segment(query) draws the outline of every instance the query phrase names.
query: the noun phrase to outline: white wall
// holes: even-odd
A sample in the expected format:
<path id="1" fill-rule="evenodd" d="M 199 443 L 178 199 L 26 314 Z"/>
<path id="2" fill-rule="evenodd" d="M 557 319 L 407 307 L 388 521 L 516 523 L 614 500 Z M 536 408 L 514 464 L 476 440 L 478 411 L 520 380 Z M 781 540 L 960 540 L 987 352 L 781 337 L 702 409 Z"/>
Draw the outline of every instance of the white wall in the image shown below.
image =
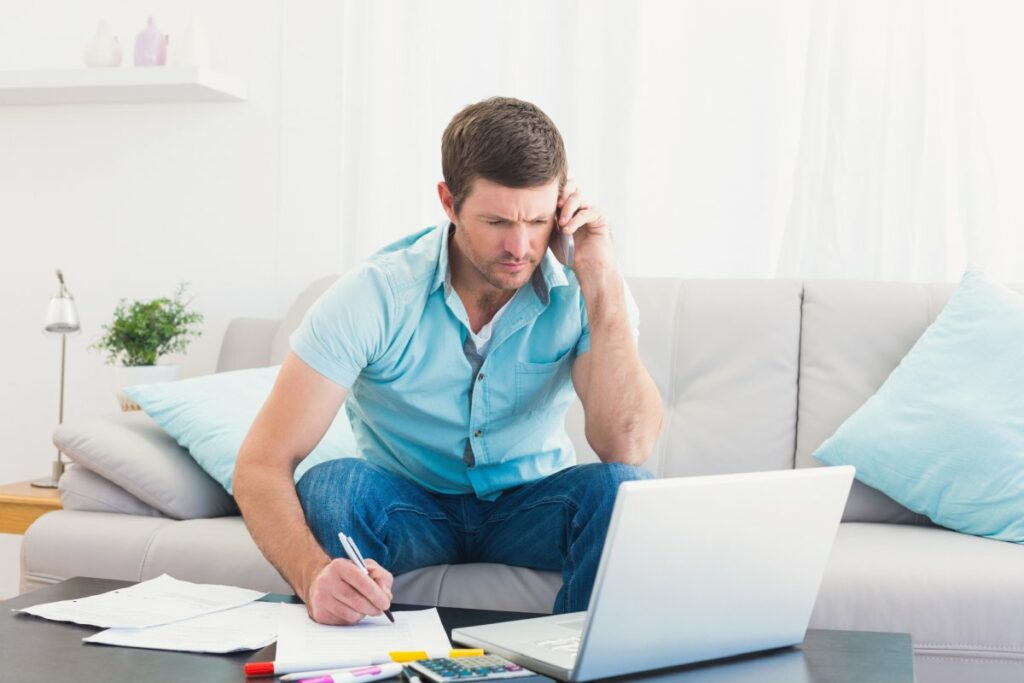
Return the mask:
<path id="1" fill-rule="evenodd" d="M 56 289 L 55 268 L 62 268 L 79 308 L 84 333 L 68 338 L 65 420 L 115 410 L 112 369 L 98 352 L 85 348 L 98 336 L 120 298 L 148 298 L 171 294 L 180 280 L 188 280 L 196 309 L 206 316 L 201 335 L 183 356 L 168 356 L 162 362 L 179 362 L 185 377 L 213 372 L 225 325 L 235 316 L 281 317 L 296 294 L 313 279 L 334 271 L 338 262 L 338 152 L 335 130 L 340 98 L 321 51 L 332 49 L 330 41 L 319 40 L 332 15 L 329 6 L 320 8 L 321 23 L 287 13 L 281 0 L 250 2 L 69 2 L 0 3 L 0 69 L 78 67 L 81 51 L 100 18 L 107 18 L 130 63 L 133 38 L 151 12 L 172 41 L 195 13 L 213 44 L 213 67 L 248 81 L 249 99 L 245 103 L 0 107 L 0 309 L 3 321 L 0 339 L 0 483 L 48 475 L 55 452 L 50 438 L 57 421 L 60 339 L 41 334 L 47 304 Z M 0 598 L 16 593 L 18 537 L 0 536 Z"/>

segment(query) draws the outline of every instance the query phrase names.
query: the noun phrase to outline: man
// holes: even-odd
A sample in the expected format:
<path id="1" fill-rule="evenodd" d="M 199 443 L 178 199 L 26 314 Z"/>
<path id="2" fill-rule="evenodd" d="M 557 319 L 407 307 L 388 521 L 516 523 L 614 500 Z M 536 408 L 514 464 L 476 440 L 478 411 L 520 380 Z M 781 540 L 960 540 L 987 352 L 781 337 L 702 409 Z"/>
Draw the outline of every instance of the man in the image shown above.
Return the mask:
<path id="1" fill-rule="evenodd" d="M 618 485 L 625 480 L 650 477 L 640 466 L 653 447 L 662 419 L 659 393 L 636 353 L 636 308 L 614 263 L 609 227 L 601 210 L 588 204 L 568 175 L 564 144 L 552 121 L 533 104 L 509 98 L 492 98 L 465 108 L 450 122 L 442 137 L 443 176 L 437 190 L 448 221 L 389 245 L 340 279 L 314 304 L 290 339 L 291 346 L 273 389 L 241 448 L 234 476 L 234 494 L 257 545 L 306 603 L 311 619 L 328 624 L 353 624 L 390 606 L 393 574 L 442 563 L 493 562 L 561 572 L 564 580 L 554 606 L 556 612 L 586 610 Z M 293 470 L 321 439 L 344 402 L 363 457 L 321 462 L 293 485 Z M 578 467 L 562 422 L 575 390 L 584 406 L 586 438 L 602 462 Z M 367 577 L 343 554 L 337 532 L 352 535 L 371 569 Z M 558 230 L 575 236 L 573 268 L 564 267 Z"/>

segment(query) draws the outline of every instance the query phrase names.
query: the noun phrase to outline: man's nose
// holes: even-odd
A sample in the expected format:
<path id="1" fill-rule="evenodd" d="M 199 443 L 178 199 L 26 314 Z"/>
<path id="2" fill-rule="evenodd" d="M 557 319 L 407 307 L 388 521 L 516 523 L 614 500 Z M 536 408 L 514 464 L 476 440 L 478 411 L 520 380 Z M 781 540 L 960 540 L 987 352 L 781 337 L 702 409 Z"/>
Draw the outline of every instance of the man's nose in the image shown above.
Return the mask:
<path id="1" fill-rule="evenodd" d="M 521 260 L 527 256 L 529 252 L 529 237 L 527 227 L 521 224 L 517 224 L 506 237 L 504 248 L 514 259 Z"/>

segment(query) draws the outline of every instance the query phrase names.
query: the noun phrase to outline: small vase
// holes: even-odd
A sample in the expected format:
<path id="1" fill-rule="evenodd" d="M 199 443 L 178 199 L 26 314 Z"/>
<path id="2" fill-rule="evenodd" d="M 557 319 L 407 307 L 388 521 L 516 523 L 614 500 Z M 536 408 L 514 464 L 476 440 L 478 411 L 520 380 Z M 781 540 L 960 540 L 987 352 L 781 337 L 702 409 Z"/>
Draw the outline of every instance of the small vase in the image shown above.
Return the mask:
<path id="1" fill-rule="evenodd" d="M 134 66 L 162 66 L 166 64 L 167 48 L 170 37 L 160 32 L 155 25 L 155 19 L 151 15 L 148 19 L 147 26 L 137 35 L 134 48 Z"/>
<path id="2" fill-rule="evenodd" d="M 100 67 L 118 67 L 122 61 L 122 51 L 118 39 L 111 32 L 106 22 L 102 19 L 98 25 L 96 33 L 83 51 L 83 60 L 87 67 L 93 68 Z"/>
<path id="3" fill-rule="evenodd" d="M 132 401 L 122 390 L 126 387 L 142 384 L 175 381 L 180 378 L 180 365 L 151 365 L 149 366 L 115 366 L 115 378 L 116 394 L 119 405 L 123 411 L 141 410 L 140 406 Z"/>
<path id="4" fill-rule="evenodd" d="M 176 44 L 172 47 L 169 63 L 182 66 L 208 67 L 210 63 L 210 50 L 208 41 L 198 22 L 195 17 L 191 17 L 184 33 L 180 40 L 176 40 Z"/>

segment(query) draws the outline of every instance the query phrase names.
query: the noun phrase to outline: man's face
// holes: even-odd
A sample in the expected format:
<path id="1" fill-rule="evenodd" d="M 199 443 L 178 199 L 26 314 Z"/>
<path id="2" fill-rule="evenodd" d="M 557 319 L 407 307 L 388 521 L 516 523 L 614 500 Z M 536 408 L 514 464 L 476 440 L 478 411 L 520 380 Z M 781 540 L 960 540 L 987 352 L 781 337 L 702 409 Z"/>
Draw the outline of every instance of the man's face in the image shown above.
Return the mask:
<path id="1" fill-rule="evenodd" d="M 453 214 L 450 203 L 445 202 L 444 195 L 451 196 L 443 182 L 442 201 L 452 221 L 457 227 L 454 236 L 456 245 L 480 278 L 493 287 L 502 290 L 515 290 L 527 283 L 546 252 L 554 224 L 559 185 L 557 178 L 546 185 L 530 188 L 510 188 L 477 177 L 458 215 Z"/>

